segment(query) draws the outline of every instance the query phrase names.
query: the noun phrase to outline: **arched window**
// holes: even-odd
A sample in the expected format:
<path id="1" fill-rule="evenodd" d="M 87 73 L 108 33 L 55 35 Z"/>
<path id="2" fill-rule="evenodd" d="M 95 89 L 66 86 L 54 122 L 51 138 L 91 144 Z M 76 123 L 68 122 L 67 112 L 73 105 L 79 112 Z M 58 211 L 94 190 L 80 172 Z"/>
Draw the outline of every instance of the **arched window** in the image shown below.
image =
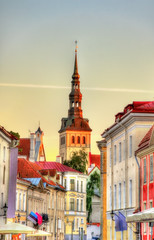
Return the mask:
<path id="1" fill-rule="evenodd" d="M 72 141 L 73 145 L 75 142 L 75 138 L 76 137 L 72 136 Z"/>
<path id="2" fill-rule="evenodd" d="M 78 145 L 80 142 L 80 137 L 78 135 L 77 140 Z"/>
<path id="3" fill-rule="evenodd" d="M 79 105 L 77 100 L 76 105 L 77 108 Z"/>
<path id="4" fill-rule="evenodd" d="M 74 102 L 72 102 L 72 107 L 74 107 Z"/>
<path id="5" fill-rule="evenodd" d="M 86 144 L 86 139 L 84 135 L 83 138 L 83 144 Z"/>

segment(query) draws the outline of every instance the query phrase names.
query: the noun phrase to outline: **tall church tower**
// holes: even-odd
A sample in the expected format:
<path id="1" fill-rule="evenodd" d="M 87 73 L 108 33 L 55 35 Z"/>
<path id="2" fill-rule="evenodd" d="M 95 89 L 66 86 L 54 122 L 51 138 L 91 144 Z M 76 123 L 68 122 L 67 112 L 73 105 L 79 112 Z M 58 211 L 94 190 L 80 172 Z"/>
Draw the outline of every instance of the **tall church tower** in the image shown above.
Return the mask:
<path id="1" fill-rule="evenodd" d="M 91 149 L 91 129 L 89 126 L 89 120 L 85 118 L 83 118 L 82 107 L 81 108 L 82 102 L 82 95 L 80 91 L 80 76 L 78 72 L 77 53 L 77 47 L 76 45 L 75 54 L 74 72 L 72 76 L 71 87 L 71 91 L 69 95 L 69 104 L 68 117 L 66 118 L 62 118 L 61 123 L 61 128 L 59 131 L 59 153 L 61 157 L 63 164 L 63 161 L 67 160 L 69 161 L 74 151 L 78 151 L 82 149 L 86 150 L 85 151 L 88 155 L 88 160 L 89 158 L 89 153 Z"/>

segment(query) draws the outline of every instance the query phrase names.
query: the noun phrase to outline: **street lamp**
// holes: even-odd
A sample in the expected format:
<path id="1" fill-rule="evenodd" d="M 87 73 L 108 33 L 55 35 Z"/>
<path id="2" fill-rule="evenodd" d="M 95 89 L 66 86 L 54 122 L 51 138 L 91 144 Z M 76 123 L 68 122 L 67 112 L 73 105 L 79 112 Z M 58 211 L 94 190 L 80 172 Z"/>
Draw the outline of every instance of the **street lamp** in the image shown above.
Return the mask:
<path id="1" fill-rule="evenodd" d="M 8 207 L 6 203 L 5 204 L 1 209 L 4 209 L 4 213 L 5 214 L 1 215 L 0 216 L 2 216 L 6 217 L 7 213 L 6 215 Z"/>

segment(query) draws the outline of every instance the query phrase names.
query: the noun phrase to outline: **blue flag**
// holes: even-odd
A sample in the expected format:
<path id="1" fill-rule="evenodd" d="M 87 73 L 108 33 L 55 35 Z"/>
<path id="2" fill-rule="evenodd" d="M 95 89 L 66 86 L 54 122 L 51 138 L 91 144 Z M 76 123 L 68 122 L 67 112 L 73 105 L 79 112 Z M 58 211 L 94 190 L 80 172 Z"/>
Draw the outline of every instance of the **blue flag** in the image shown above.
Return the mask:
<path id="1" fill-rule="evenodd" d="M 126 218 L 119 210 L 119 225 L 120 231 L 128 230 L 127 229 L 127 225 Z"/>

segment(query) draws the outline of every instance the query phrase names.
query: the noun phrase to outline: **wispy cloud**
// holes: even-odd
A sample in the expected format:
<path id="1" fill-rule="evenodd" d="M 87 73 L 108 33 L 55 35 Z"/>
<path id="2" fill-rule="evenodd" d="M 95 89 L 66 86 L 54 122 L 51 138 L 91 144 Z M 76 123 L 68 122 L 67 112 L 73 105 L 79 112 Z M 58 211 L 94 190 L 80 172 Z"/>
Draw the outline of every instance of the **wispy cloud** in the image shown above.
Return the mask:
<path id="1" fill-rule="evenodd" d="M 96 91 L 109 92 L 113 92 L 130 93 L 154 93 L 154 90 L 150 90 L 136 89 L 131 89 L 115 88 L 107 88 L 93 87 L 89 88 L 91 87 L 82 87 L 82 89 L 90 91 Z M 33 88 L 40 89 L 38 88 L 45 89 L 70 89 L 70 87 L 68 86 L 62 86 L 48 85 L 44 85 L 28 84 L 18 84 L 4 83 L 0 83 L 0 87 L 6 87 L 23 88 Z"/>

